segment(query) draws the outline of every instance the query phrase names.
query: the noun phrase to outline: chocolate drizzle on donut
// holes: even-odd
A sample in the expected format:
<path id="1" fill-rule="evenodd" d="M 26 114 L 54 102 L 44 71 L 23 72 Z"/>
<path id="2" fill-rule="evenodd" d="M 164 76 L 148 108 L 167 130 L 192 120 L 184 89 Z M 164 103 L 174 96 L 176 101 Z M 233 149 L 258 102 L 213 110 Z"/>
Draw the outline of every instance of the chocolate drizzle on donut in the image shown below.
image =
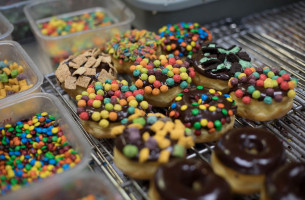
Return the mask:
<path id="1" fill-rule="evenodd" d="M 226 166 L 234 170 L 245 174 L 256 175 L 265 174 L 275 169 L 279 166 L 285 163 L 285 155 L 283 146 L 276 136 L 262 128 L 237 128 L 231 130 L 222 137 L 218 142 L 214 150 L 215 154 L 221 163 Z"/>
<path id="2" fill-rule="evenodd" d="M 251 62 L 251 58 L 249 56 L 246 52 L 241 52 L 242 48 L 237 46 L 233 46 L 227 49 L 221 47 L 217 47 L 216 44 L 210 44 L 206 46 L 203 46 L 201 50 L 193 60 L 193 65 L 196 71 L 201 74 L 207 77 L 215 79 L 225 80 L 229 80 L 229 78 L 233 76 L 236 72 L 240 72 L 244 68 L 252 66 Z"/>
<path id="3" fill-rule="evenodd" d="M 213 90 L 215 89 L 207 89 L 200 86 L 193 86 L 185 89 L 176 97 L 172 104 L 169 108 L 168 115 L 173 118 L 179 119 L 183 122 L 186 127 L 196 129 L 195 134 L 200 136 L 201 132 L 200 129 L 206 129 L 211 133 L 215 131 L 220 131 L 223 125 L 231 122 L 231 116 L 236 114 L 237 107 L 235 106 L 233 101 L 228 94 L 223 95 L 218 91 Z"/>
<path id="4" fill-rule="evenodd" d="M 275 171 L 274 172 L 267 175 L 265 185 L 266 193 L 268 197 L 268 199 L 273 200 L 298 200 L 305 199 L 305 192 L 304 188 L 305 184 L 305 163 L 291 163 L 279 168 Z"/>
<path id="5" fill-rule="evenodd" d="M 228 200 L 232 198 L 231 190 L 229 186 L 226 181 L 214 173 L 210 166 L 206 162 L 202 161 L 194 160 L 178 160 L 169 163 L 158 168 L 154 178 L 154 184 L 157 191 L 161 197 L 165 200 L 180 200 L 184 199 L 191 200 L 206 200 L 210 199 L 217 200 L 222 200 L 226 199 Z"/>

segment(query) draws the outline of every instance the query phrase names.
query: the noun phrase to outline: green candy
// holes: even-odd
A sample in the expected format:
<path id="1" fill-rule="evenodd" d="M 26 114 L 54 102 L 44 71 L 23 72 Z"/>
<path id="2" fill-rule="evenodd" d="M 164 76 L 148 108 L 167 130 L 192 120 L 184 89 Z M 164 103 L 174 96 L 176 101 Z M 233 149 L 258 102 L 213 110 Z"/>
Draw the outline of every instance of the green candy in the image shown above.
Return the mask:
<path id="1" fill-rule="evenodd" d="M 49 116 L 49 119 L 53 121 L 55 120 L 55 117 L 53 116 Z"/>
<path id="2" fill-rule="evenodd" d="M 176 144 L 173 149 L 172 155 L 176 157 L 183 158 L 185 155 L 185 148 L 183 146 Z"/>
<path id="3" fill-rule="evenodd" d="M 181 96 L 182 98 L 183 94 L 184 93 L 180 93 L 178 94 L 177 95 L 177 96 Z"/>
<path id="4" fill-rule="evenodd" d="M 197 89 L 202 90 L 203 88 L 203 86 L 197 86 Z"/>
<path id="5" fill-rule="evenodd" d="M 197 109 L 192 109 L 192 114 L 194 115 L 198 115 L 199 114 L 199 110 Z"/>
<path id="6" fill-rule="evenodd" d="M 213 95 L 212 100 L 216 100 L 215 101 L 219 99 L 219 97 L 215 96 L 214 97 Z"/>
<path id="7" fill-rule="evenodd" d="M 156 67 L 160 66 L 161 62 L 158 60 L 156 60 L 153 62 Z"/>
<path id="8" fill-rule="evenodd" d="M 201 126 L 200 122 L 195 122 L 193 126 L 196 130 L 198 130 L 202 127 Z"/>
<path id="9" fill-rule="evenodd" d="M 146 122 L 144 118 L 143 117 L 139 118 L 133 119 L 133 123 L 142 125 L 143 127 L 146 123 Z"/>
<path id="10" fill-rule="evenodd" d="M 123 153 L 126 157 L 131 158 L 135 157 L 138 153 L 138 149 L 137 146 L 129 144 L 127 145 L 123 148 Z"/>
<path id="11" fill-rule="evenodd" d="M 3 73 L 4 74 L 0 74 L 0 82 L 8 83 L 6 82 L 8 82 L 8 78 L 7 74 Z"/>
<path id="12" fill-rule="evenodd" d="M 228 114 L 227 110 L 223 108 L 222 110 L 221 110 L 224 115 L 228 115 Z"/>
<path id="13" fill-rule="evenodd" d="M 252 97 L 255 99 L 261 98 L 260 97 L 261 94 L 259 90 L 255 90 L 252 94 Z"/>
<path id="14" fill-rule="evenodd" d="M 197 106 L 200 105 L 196 102 L 193 102 L 192 104 L 193 106 Z"/>

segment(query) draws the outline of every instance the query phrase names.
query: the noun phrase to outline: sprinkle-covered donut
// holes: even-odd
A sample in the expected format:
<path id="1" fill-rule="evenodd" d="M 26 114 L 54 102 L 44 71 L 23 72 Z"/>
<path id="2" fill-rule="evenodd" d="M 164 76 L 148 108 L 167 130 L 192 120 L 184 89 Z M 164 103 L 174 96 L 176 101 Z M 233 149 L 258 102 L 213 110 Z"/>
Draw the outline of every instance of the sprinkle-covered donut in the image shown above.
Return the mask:
<path id="1" fill-rule="evenodd" d="M 262 186 L 266 174 L 271 172 L 279 166 L 285 163 L 285 152 L 282 143 L 273 134 L 262 128 L 235 128 L 226 133 L 218 142 L 215 147 L 211 160 L 212 166 L 216 174 L 220 175 L 228 181 L 234 191 L 238 193 L 246 194 L 258 192 Z"/>
<path id="2" fill-rule="evenodd" d="M 273 172 L 267 175 L 264 187 L 261 194 L 261 200 L 298 200 L 305 199 L 305 192 L 304 188 L 305 180 L 305 162 L 301 163 L 290 163 L 283 166 L 279 166 L 279 168 Z"/>
<path id="3" fill-rule="evenodd" d="M 89 133 L 98 138 L 107 137 L 112 137 L 110 133 L 111 129 L 116 126 L 120 125 L 121 121 L 127 120 L 128 116 L 138 112 L 150 112 L 151 108 L 147 101 L 143 100 L 144 91 L 143 89 L 139 89 L 134 85 L 129 86 L 127 81 L 123 80 L 122 81 L 116 80 L 107 79 L 105 83 L 97 82 L 93 85 L 89 85 L 86 91 L 76 97 L 78 106 L 77 111 L 84 127 Z"/>
<path id="4" fill-rule="evenodd" d="M 231 97 L 235 100 L 238 107 L 237 111 L 239 115 L 245 118 L 258 121 L 266 121 L 279 118 L 283 116 L 291 109 L 293 103 L 293 99 L 297 93 L 293 90 L 297 85 L 297 80 L 290 77 L 290 75 L 284 70 L 279 70 L 275 68 L 266 67 L 262 68 L 260 67 L 256 69 L 254 68 L 246 68 L 241 72 L 236 72 L 234 76 L 229 80 L 228 85 L 231 89 Z"/>
<path id="5" fill-rule="evenodd" d="M 192 136 L 187 136 L 190 134 L 190 130 L 183 125 L 180 120 L 175 120 L 174 122 L 169 118 L 159 113 L 150 113 L 146 116 L 142 114 L 135 114 L 129 117 L 127 121 L 121 121 L 125 125 L 118 126 L 112 129 L 112 134 L 118 136 L 115 141 L 114 157 L 115 165 L 128 175 L 134 178 L 143 179 L 151 178 L 159 165 L 167 162 L 173 158 L 183 158 L 186 152 L 186 148 L 189 148 L 194 145 Z"/>
<path id="6" fill-rule="evenodd" d="M 167 56 L 163 55 L 159 56 L 159 59 L 155 59 L 151 60 L 147 58 L 142 59 L 138 58 L 134 65 L 130 66 L 130 70 L 133 74 L 133 78 L 136 86 L 140 88 L 144 88 L 145 93 L 144 95 L 146 100 L 151 104 L 158 107 L 167 107 L 170 103 L 170 102 L 174 97 L 191 83 L 195 73 L 193 68 L 189 66 L 189 63 L 181 60 L 171 54 Z"/>
<path id="7" fill-rule="evenodd" d="M 149 195 L 151 199 L 158 200 L 166 200 L 189 199 L 211 199 L 208 197 L 213 197 L 212 200 L 228 200 L 232 199 L 232 195 L 230 187 L 226 181 L 222 178 L 214 173 L 212 169 L 207 162 L 196 160 L 187 160 L 183 159 L 181 160 L 177 160 L 166 164 L 159 167 L 155 174 L 153 181 L 150 186 Z"/>
<path id="8" fill-rule="evenodd" d="M 221 135 L 233 127 L 235 118 L 236 108 L 235 104 L 228 94 L 221 95 L 222 93 L 213 89 L 207 89 L 202 86 L 193 86 L 186 88 L 180 93 L 176 97 L 169 108 L 168 112 L 168 116 L 174 119 L 180 119 L 185 126 L 192 129 L 194 133 L 195 137 L 195 142 L 197 143 L 214 141 L 218 139 Z"/>
<path id="9" fill-rule="evenodd" d="M 111 41 L 107 43 L 106 52 L 113 57 L 114 65 L 119 73 L 130 73 L 129 68 L 138 57 L 142 58 L 147 57 L 153 57 L 160 54 L 160 37 L 154 33 L 146 30 L 141 30 L 133 29 L 135 30 L 130 30 L 119 36 L 115 36 Z"/>
<path id="10" fill-rule="evenodd" d="M 212 43 L 202 47 L 200 52 L 196 55 L 194 59 L 188 59 L 194 67 L 196 74 L 193 82 L 197 85 L 201 85 L 207 87 L 216 89 L 221 91 L 228 92 L 228 87 L 227 82 L 236 72 L 240 72 L 244 69 L 252 66 L 251 59 L 247 53 L 242 51 L 242 48 L 235 45 L 227 49 L 222 47 L 218 47 L 216 44 Z"/>
<path id="11" fill-rule="evenodd" d="M 186 23 L 182 22 L 177 24 L 170 24 L 163 27 L 159 29 L 159 33 L 162 41 L 163 52 L 168 53 L 172 53 L 177 56 L 181 57 L 191 55 L 198 52 L 202 46 L 208 42 L 212 39 L 211 33 L 205 28 L 201 26 L 197 23 Z"/>

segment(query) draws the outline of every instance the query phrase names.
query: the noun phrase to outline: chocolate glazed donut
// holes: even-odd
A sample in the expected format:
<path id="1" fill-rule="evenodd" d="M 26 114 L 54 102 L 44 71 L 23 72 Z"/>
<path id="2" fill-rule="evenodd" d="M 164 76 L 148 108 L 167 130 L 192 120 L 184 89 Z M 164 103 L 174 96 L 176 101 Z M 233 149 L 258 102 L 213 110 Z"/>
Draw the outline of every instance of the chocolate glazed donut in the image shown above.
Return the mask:
<path id="1" fill-rule="evenodd" d="M 238 128 L 230 131 L 219 141 L 214 150 L 217 157 L 224 165 L 237 171 L 246 174 L 256 175 L 261 174 L 265 174 L 276 168 L 281 164 L 285 162 L 285 156 L 283 147 L 279 140 L 275 136 L 264 129 L 258 128 Z"/>
<path id="2" fill-rule="evenodd" d="M 305 199 L 305 192 L 304 188 L 305 184 L 305 163 L 291 163 L 279 168 L 274 172 L 267 175 L 265 185 L 265 191 L 263 191 L 267 193 L 261 195 L 261 200 L 267 199 L 274 200 L 300 200 Z M 262 198 L 265 196 L 266 198 Z"/>
<path id="3" fill-rule="evenodd" d="M 167 164 L 160 167 L 157 171 L 154 178 L 154 186 L 161 199 L 166 200 L 206 200 L 211 199 L 216 200 L 231 199 L 231 190 L 229 186 L 224 179 L 214 173 L 212 169 L 208 163 L 202 161 L 194 160 L 177 160 Z"/>

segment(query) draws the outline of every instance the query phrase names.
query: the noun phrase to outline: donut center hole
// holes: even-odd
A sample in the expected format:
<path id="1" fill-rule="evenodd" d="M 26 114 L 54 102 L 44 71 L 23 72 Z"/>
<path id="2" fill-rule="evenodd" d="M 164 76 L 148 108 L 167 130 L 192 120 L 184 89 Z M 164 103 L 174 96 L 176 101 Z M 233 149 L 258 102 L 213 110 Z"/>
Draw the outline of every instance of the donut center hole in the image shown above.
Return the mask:
<path id="1" fill-rule="evenodd" d="M 243 144 L 244 148 L 245 151 L 250 154 L 256 155 L 264 151 L 265 147 L 264 149 L 265 146 L 262 141 L 260 141 L 256 139 L 246 138 Z"/>

